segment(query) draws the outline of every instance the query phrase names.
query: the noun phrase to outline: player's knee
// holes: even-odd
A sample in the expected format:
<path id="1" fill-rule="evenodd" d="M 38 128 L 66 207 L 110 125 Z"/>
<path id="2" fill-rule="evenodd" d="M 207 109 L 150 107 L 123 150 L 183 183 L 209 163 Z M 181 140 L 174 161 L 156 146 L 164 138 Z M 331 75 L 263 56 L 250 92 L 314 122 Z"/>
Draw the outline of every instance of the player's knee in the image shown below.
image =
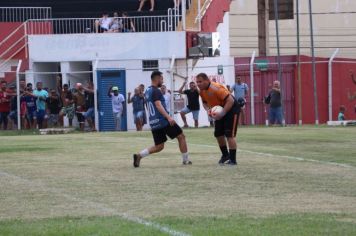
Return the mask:
<path id="1" fill-rule="evenodd" d="M 185 139 L 185 135 L 183 133 L 177 136 L 178 141 L 184 141 Z"/>
<path id="2" fill-rule="evenodd" d="M 163 150 L 164 148 L 164 143 L 160 144 L 156 146 L 156 151 L 159 152 Z"/>

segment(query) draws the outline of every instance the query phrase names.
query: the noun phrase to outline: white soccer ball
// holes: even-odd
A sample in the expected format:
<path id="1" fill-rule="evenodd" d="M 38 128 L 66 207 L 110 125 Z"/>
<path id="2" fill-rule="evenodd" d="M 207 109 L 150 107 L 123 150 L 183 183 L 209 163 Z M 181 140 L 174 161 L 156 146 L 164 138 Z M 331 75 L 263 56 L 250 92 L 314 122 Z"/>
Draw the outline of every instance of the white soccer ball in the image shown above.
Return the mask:
<path id="1" fill-rule="evenodd" d="M 223 111 L 223 107 L 221 106 L 213 106 L 215 107 L 211 108 L 211 114 L 218 114 L 222 112 Z"/>

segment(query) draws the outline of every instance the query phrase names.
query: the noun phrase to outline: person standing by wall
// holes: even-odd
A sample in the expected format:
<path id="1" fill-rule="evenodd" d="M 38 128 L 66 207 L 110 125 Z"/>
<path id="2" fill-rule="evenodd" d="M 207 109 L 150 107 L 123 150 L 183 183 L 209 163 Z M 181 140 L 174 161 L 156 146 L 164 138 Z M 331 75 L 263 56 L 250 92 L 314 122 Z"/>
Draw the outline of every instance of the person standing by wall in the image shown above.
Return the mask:
<path id="1" fill-rule="evenodd" d="M 134 95 L 131 99 L 131 92 L 128 93 L 128 104 L 133 103 L 133 110 L 134 122 L 136 126 L 136 130 L 138 131 L 142 131 L 143 125 L 144 112 L 145 108 L 144 109 L 145 102 L 144 95 L 141 93 L 140 92 L 139 88 L 136 88 L 134 91 Z"/>
<path id="2" fill-rule="evenodd" d="M 161 90 L 163 96 L 165 100 L 165 103 L 168 114 L 170 114 L 171 110 L 171 94 L 169 90 L 167 90 L 166 85 L 162 85 Z"/>
<path id="3" fill-rule="evenodd" d="M 116 131 L 120 131 L 122 130 L 121 127 L 122 116 L 124 115 L 124 111 L 125 99 L 123 95 L 119 93 L 119 88 L 116 86 L 111 86 L 108 91 L 108 96 L 111 98 L 112 104 L 113 115 L 115 123 L 115 129 Z"/>
<path id="4" fill-rule="evenodd" d="M 197 128 L 199 124 L 198 122 L 199 118 L 200 107 L 199 98 L 199 91 L 196 85 L 192 80 L 189 85 L 189 89 L 182 91 L 185 86 L 187 82 L 187 78 L 186 77 L 185 81 L 181 87 L 178 92 L 181 94 L 183 94 L 187 95 L 188 101 L 188 103 L 186 107 L 180 112 L 182 120 L 183 120 L 184 124 L 184 128 L 188 128 L 189 127 L 187 123 L 186 116 L 188 113 L 192 112 L 194 121 L 194 125 L 196 129 Z"/>
<path id="5" fill-rule="evenodd" d="M 283 117 L 282 110 L 281 91 L 280 86 L 280 82 L 276 80 L 276 81 L 273 82 L 273 87 L 269 94 L 265 99 L 265 103 L 270 105 L 269 116 L 269 124 L 272 125 L 282 125 Z"/>
<path id="6" fill-rule="evenodd" d="M 244 99 L 246 103 L 246 98 L 248 95 L 248 93 L 249 89 L 247 84 L 243 82 L 242 81 L 241 77 L 237 76 L 236 75 L 235 82 L 231 87 L 230 91 L 233 92 L 236 99 L 237 100 L 240 98 Z M 240 124 L 245 125 L 245 106 L 241 108 L 240 113 Z"/>
<path id="7" fill-rule="evenodd" d="M 36 90 L 33 93 L 33 95 L 37 98 L 36 103 L 37 108 L 37 112 L 36 116 L 37 120 L 38 128 L 41 129 L 43 128 L 43 123 L 45 118 L 46 112 L 46 101 L 48 97 L 48 92 L 41 87 L 43 87 L 43 83 L 41 82 L 37 82 L 36 86 Z"/>

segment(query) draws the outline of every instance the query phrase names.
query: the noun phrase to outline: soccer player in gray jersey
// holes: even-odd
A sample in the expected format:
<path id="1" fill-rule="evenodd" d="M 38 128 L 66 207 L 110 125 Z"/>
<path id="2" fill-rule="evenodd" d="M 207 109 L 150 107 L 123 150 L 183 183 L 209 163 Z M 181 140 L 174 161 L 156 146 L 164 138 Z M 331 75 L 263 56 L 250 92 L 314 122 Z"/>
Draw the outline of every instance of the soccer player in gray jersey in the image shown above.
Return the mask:
<path id="1" fill-rule="evenodd" d="M 147 148 L 138 153 L 133 155 L 133 163 L 134 167 L 139 167 L 141 159 L 151 154 L 161 152 L 164 148 L 164 144 L 167 140 L 167 136 L 172 139 L 177 138 L 179 145 L 180 152 L 182 153 L 183 165 L 188 165 L 192 164 L 188 157 L 188 153 L 186 141 L 185 137 L 181 128 L 178 126 L 173 118 L 169 116 L 165 103 L 165 100 L 159 88 L 163 85 L 163 77 L 161 71 L 154 71 L 151 75 L 151 86 L 147 88 L 145 94 L 145 98 L 149 112 L 149 124 L 150 124 L 155 145 L 149 148 Z"/>

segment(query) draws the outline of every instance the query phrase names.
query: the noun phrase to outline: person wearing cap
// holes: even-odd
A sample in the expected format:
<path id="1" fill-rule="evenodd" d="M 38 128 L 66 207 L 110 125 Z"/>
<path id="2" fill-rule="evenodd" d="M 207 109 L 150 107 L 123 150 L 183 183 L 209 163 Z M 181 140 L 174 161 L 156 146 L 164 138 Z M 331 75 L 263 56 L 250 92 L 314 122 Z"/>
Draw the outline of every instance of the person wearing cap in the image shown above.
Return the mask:
<path id="1" fill-rule="evenodd" d="M 115 125 L 115 130 L 117 131 L 121 131 L 121 123 L 124 112 L 125 99 L 123 95 L 119 93 L 119 88 L 116 86 L 111 86 L 108 91 L 108 95 L 111 99 L 112 103 L 112 108 Z"/>

